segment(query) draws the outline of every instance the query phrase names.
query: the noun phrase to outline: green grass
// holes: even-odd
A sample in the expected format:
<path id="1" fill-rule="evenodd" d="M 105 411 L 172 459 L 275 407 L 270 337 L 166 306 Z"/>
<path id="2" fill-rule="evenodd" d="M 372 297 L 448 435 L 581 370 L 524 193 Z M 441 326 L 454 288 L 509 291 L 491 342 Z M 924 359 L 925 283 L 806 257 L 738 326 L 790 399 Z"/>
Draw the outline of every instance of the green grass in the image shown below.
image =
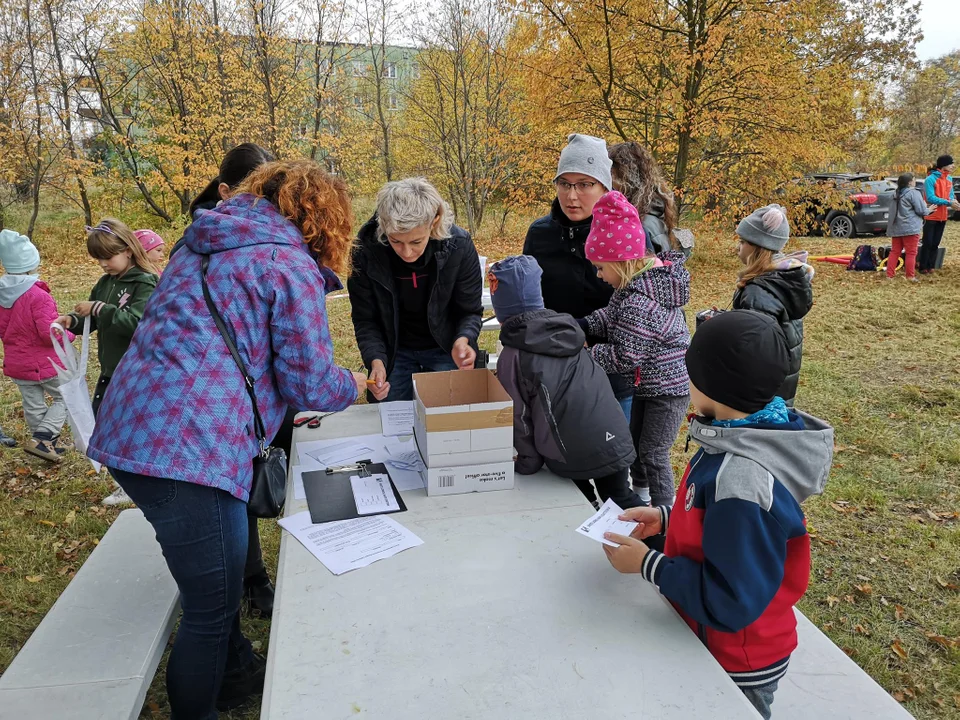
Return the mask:
<path id="1" fill-rule="evenodd" d="M 840 266 L 816 263 L 815 307 L 808 318 L 798 406 L 829 421 L 836 429 L 837 455 L 825 495 L 806 502 L 814 559 L 810 589 L 799 607 L 859 664 L 919 718 L 960 718 L 960 460 L 960 262 L 960 224 L 951 223 L 947 229 L 948 268 L 918 285 L 864 273 L 848 273 Z M 5 669 L 117 514 L 98 503 L 112 485 L 75 455 L 55 469 L 14 449 L 0 451 L 0 670 Z M 83 253 L 82 220 L 65 208 L 42 216 L 37 238 L 45 261 L 43 272 L 63 310 L 85 297 L 100 271 Z M 737 268 L 732 237 L 702 229 L 690 268 L 693 276 L 691 311 L 729 303 Z M 351 368 L 359 365 L 346 299 L 328 301 L 329 316 L 338 361 Z M 493 238 L 486 228 L 479 235 L 478 248 L 493 258 L 519 251 L 531 213 L 512 213 L 504 234 Z M 27 437 L 17 392 L 11 382 L 0 383 L 0 425 L 23 442 Z M 790 246 L 819 253 L 851 251 L 855 242 L 797 238 Z M 161 668 L 141 717 L 159 717 L 167 711 Z M 267 566 L 275 566 L 279 535 L 273 522 L 261 522 Z M 245 620 L 245 630 L 264 652 L 268 649 L 269 623 Z M 678 475 L 687 459 L 680 435 L 673 456 Z M 258 703 L 223 717 L 251 719 L 258 717 Z M 358 220 L 367 219 L 370 201 L 357 201 Z M 172 244 L 178 230 L 154 226 Z"/>

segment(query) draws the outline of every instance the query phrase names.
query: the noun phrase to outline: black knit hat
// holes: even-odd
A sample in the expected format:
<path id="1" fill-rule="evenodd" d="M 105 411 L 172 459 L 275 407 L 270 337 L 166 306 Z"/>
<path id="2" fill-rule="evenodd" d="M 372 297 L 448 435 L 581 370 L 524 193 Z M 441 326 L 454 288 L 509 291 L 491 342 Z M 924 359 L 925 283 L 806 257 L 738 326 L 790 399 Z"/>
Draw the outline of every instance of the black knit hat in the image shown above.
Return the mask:
<path id="1" fill-rule="evenodd" d="M 936 168 L 941 169 L 953 164 L 955 163 L 951 155 L 945 154 L 938 157 L 936 163 Z"/>
<path id="2" fill-rule="evenodd" d="M 685 357 L 691 383 L 701 392 L 712 400 L 744 413 L 754 413 L 766 406 L 776 395 L 788 374 L 789 356 L 783 331 L 772 317 L 761 313 L 745 310 L 734 310 L 719 314 L 702 323 L 693 336 Z"/>

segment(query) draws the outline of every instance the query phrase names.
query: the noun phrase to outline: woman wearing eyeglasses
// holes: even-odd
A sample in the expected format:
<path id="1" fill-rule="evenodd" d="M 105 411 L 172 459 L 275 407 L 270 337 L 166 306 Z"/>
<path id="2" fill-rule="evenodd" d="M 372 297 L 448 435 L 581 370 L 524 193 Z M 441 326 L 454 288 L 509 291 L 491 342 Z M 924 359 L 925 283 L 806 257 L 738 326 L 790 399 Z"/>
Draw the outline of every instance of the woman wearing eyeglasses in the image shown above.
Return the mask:
<path id="1" fill-rule="evenodd" d="M 561 154 L 554 182 L 557 194 L 549 214 L 535 221 L 528 230 L 522 253 L 535 257 L 543 272 L 541 283 L 544 303 L 547 309 L 581 318 L 608 304 L 613 290 L 597 276 L 596 270 L 584 254 L 584 243 L 590 231 L 593 208 L 597 201 L 612 188 L 611 163 L 605 140 L 587 135 L 571 134 Z"/>

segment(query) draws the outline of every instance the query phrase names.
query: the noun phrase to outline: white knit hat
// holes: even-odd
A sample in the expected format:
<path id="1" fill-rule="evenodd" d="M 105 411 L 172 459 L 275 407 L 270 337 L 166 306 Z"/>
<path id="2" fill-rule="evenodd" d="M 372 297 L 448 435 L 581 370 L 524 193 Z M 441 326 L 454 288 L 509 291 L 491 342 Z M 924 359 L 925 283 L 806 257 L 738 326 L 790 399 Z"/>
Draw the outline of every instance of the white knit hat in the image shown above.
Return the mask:
<path id="1" fill-rule="evenodd" d="M 561 153 L 557 171 L 554 181 L 566 173 L 579 173 L 593 178 L 600 182 L 607 191 L 612 190 L 612 178 L 611 174 L 612 162 L 609 157 L 606 143 L 603 139 L 583 134 L 570 134 L 568 138 L 568 143 Z"/>

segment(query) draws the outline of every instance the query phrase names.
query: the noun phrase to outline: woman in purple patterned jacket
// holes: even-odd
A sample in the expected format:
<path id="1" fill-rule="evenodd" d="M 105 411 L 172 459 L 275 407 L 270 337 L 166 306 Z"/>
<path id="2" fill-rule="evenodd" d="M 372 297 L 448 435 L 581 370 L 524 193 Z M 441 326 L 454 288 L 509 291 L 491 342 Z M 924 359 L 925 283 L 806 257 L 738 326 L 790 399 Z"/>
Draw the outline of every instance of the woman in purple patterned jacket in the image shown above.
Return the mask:
<path id="1" fill-rule="evenodd" d="M 240 630 L 239 615 L 248 530 L 246 503 L 250 491 L 252 459 L 258 454 L 251 403 L 240 373 L 204 302 L 201 280 L 201 259 L 209 255 L 209 291 L 253 379 L 267 437 L 274 436 L 288 407 L 333 411 L 348 408 L 365 388 L 365 376 L 335 365 L 325 310 L 325 293 L 341 286 L 335 272 L 344 272 L 350 252 L 352 212 L 345 185 L 311 161 L 272 162 L 254 171 L 231 199 L 197 216 L 185 235 L 185 248 L 173 257 L 147 307 L 142 321 L 107 390 L 87 454 L 106 466 L 153 526 L 168 565 L 180 591 L 183 616 L 168 663 L 167 686 L 172 715 L 179 720 L 213 720 L 219 711 L 236 707 L 262 688 L 265 660 L 255 654 Z"/>

